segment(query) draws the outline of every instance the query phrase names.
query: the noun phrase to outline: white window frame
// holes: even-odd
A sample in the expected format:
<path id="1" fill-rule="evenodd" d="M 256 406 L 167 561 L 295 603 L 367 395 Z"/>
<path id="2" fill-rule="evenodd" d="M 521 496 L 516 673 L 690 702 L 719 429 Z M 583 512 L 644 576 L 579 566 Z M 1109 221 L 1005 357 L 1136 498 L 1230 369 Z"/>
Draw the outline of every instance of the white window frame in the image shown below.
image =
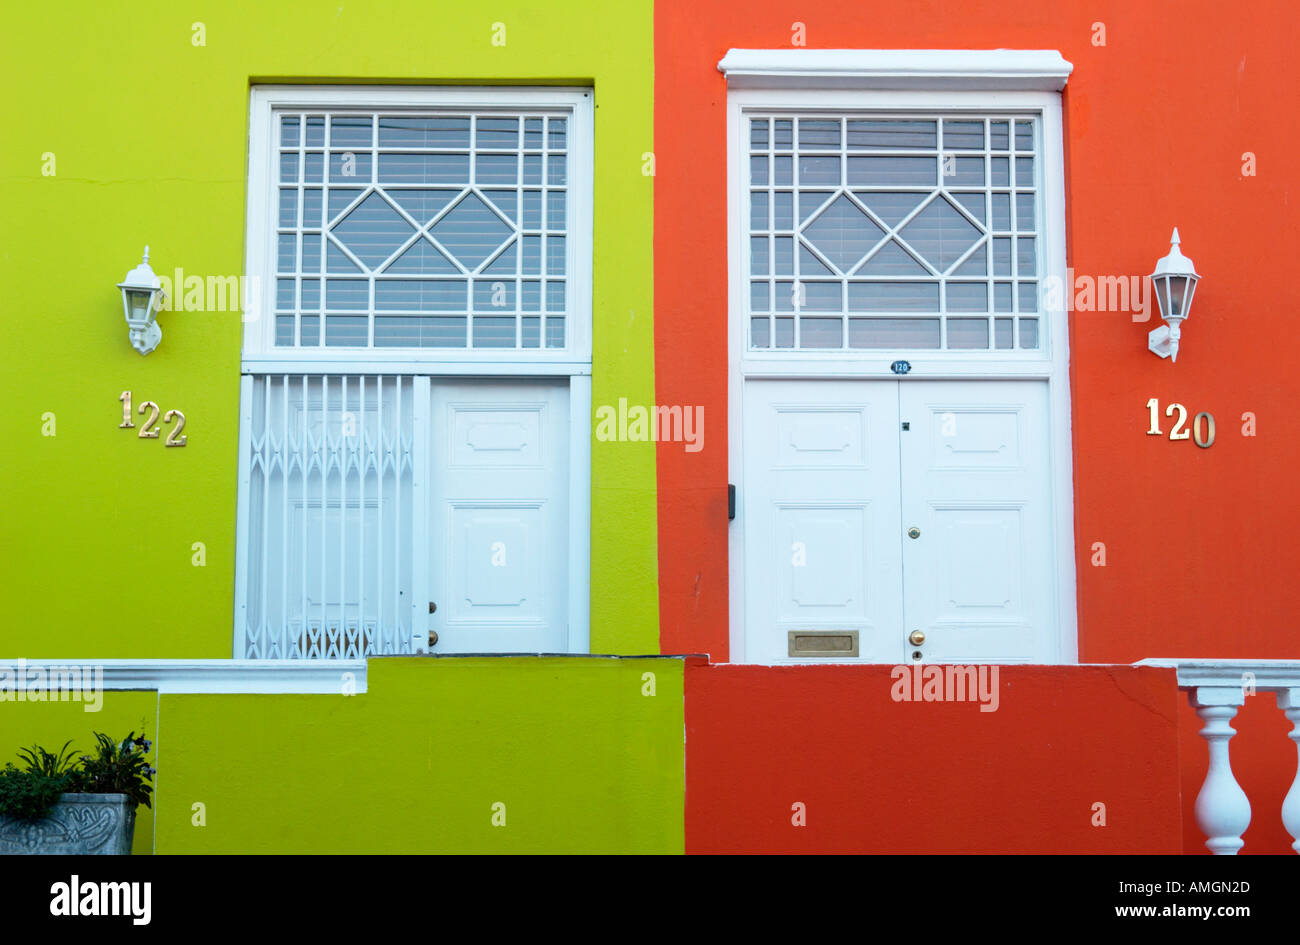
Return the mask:
<path id="1" fill-rule="evenodd" d="M 245 322 L 242 353 L 244 370 L 261 372 L 414 373 L 518 375 L 535 376 L 590 375 L 592 358 L 593 158 L 594 95 L 591 89 L 539 87 L 472 88 L 429 86 L 278 86 L 255 86 L 251 92 L 248 183 L 248 222 L 245 271 L 259 290 L 254 311 L 259 317 Z M 274 345 L 275 247 L 271 238 L 276 228 L 276 111 L 282 109 L 426 110 L 433 108 L 504 110 L 556 107 L 572 109 L 568 170 L 572 213 L 567 216 L 566 269 L 571 286 L 571 311 L 566 314 L 566 348 L 494 349 L 403 348 L 361 349 L 341 347 L 294 348 Z"/>
<path id="2" fill-rule="evenodd" d="M 745 662 L 744 562 L 743 387 L 746 378 L 824 378 L 899 379 L 890 366 L 899 355 L 886 350 L 749 350 L 748 338 L 749 166 L 748 111 L 950 113 L 956 116 L 1012 113 L 1036 118 L 1039 124 L 1038 187 L 1042 211 L 1040 294 L 1044 280 L 1055 278 L 1066 286 L 1065 183 L 1061 92 L 1073 67 L 1057 51 L 1025 50 L 730 50 L 717 66 L 727 79 L 728 333 L 728 480 L 736 486 L 738 509 L 729 531 L 730 662 Z M 1048 383 L 1053 534 L 1056 553 L 1055 636 L 1056 663 L 1074 664 L 1078 657 L 1071 420 L 1067 310 L 1042 306 L 1040 318 L 1040 349 L 999 355 L 992 351 L 907 351 L 911 377 L 931 379 L 1039 379 Z"/>
<path id="3" fill-rule="evenodd" d="M 245 272 L 261 290 L 253 304 L 256 317 L 245 314 L 241 347 L 241 410 L 233 648 L 237 658 L 243 642 L 243 614 L 249 553 L 246 521 L 249 513 L 248 451 L 253 374 L 403 374 L 417 377 L 417 390 L 428 391 L 430 377 L 568 377 L 569 423 L 568 621 L 566 653 L 590 653 L 591 461 L 594 182 L 594 92 L 592 88 L 536 86 L 468 87 L 446 86 L 363 86 L 257 85 L 250 92 Z M 568 147 L 567 277 L 571 288 L 565 348 L 496 349 L 391 348 L 382 350 L 341 347 L 293 348 L 274 346 L 275 246 L 277 193 L 276 156 L 279 147 L 275 117 L 278 110 L 425 110 L 433 108 L 509 110 L 513 109 L 571 108 Z M 413 614 L 422 614 L 428 543 L 416 540 L 413 552 Z M 425 634 L 413 623 L 413 651 L 428 652 Z M 421 515 L 423 483 L 415 481 L 416 513 Z M 417 424 L 416 451 L 426 448 Z"/>

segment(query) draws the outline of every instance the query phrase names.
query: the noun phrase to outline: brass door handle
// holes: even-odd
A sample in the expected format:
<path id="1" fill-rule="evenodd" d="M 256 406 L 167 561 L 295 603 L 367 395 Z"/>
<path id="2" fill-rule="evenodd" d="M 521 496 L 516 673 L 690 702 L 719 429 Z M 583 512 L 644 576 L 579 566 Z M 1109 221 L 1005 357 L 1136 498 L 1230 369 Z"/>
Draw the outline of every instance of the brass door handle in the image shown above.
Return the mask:
<path id="1" fill-rule="evenodd" d="M 431 648 L 437 644 L 438 640 L 438 633 L 434 630 L 428 630 L 428 646 Z"/>
<path id="2" fill-rule="evenodd" d="M 923 644 L 926 638 L 925 633 L 921 630 L 918 629 L 911 632 L 908 637 L 909 642 L 914 646 L 919 646 Z"/>
<path id="3" fill-rule="evenodd" d="M 921 533 L 919 528 L 915 527 L 910 527 L 907 531 L 908 536 L 913 539 L 918 539 Z"/>

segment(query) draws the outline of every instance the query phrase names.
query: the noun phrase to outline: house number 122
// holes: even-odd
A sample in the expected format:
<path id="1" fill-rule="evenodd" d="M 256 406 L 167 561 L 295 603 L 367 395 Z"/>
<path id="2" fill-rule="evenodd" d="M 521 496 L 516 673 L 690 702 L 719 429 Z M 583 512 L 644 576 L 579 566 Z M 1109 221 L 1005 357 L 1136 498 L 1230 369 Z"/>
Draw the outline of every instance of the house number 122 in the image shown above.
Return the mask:
<path id="1" fill-rule="evenodd" d="M 1213 415 L 1204 411 L 1196 414 L 1189 430 L 1187 426 L 1188 410 L 1180 403 L 1169 403 L 1165 410 L 1165 417 L 1178 417 L 1169 435 L 1169 440 L 1185 440 L 1191 438 L 1199 448 L 1207 448 L 1214 444 L 1215 438 L 1215 423 Z M 1157 436 L 1163 435 L 1159 423 L 1159 403 L 1157 398 L 1152 398 L 1146 403 L 1150 413 L 1150 425 L 1146 435 Z"/>
<path id="2" fill-rule="evenodd" d="M 163 422 L 176 424 L 168 434 L 164 445 L 168 447 L 184 447 L 188 437 L 182 434 L 186 421 L 182 411 L 170 408 L 162 417 Z M 160 433 L 156 428 L 160 412 L 159 406 L 154 401 L 145 401 L 139 405 L 139 414 L 149 414 L 137 438 L 158 438 Z M 123 405 L 123 419 L 119 429 L 131 429 L 135 427 L 132 418 L 132 392 L 124 389 L 119 398 Z"/>

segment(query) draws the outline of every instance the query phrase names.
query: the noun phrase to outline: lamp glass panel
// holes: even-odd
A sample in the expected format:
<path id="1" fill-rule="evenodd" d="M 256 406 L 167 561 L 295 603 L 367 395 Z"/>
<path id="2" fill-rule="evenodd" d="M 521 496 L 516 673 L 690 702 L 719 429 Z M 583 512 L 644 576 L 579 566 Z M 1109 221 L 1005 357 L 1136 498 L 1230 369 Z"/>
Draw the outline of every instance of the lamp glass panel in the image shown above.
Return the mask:
<path id="1" fill-rule="evenodd" d="M 1187 276 L 1173 276 L 1168 277 L 1170 309 L 1169 307 L 1169 315 L 1179 317 L 1184 316 L 1184 298 L 1188 280 Z"/>
<path id="2" fill-rule="evenodd" d="M 152 291 L 146 290 L 126 289 L 130 317 L 134 320 L 144 320 L 148 315 Z"/>
<path id="3" fill-rule="evenodd" d="M 1167 318 L 1170 311 L 1170 306 L 1168 292 L 1169 276 L 1160 276 L 1152 279 L 1152 282 L 1161 319 Z"/>
<path id="4" fill-rule="evenodd" d="M 1195 278 L 1187 277 L 1184 301 L 1182 311 L 1185 319 L 1189 315 L 1193 300 L 1198 280 Z"/>

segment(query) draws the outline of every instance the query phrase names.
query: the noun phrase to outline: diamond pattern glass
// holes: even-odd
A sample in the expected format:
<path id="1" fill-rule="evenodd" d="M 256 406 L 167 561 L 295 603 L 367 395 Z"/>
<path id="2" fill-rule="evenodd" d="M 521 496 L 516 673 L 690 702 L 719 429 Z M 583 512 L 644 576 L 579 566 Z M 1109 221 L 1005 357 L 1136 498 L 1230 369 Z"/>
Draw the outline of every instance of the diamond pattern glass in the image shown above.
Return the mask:
<path id="1" fill-rule="evenodd" d="M 276 346 L 284 347 L 564 348 L 570 304 L 568 151 L 570 130 L 567 112 L 542 109 L 505 113 L 278 113 L 276 226 L 272 242 L 277 257 Z"/>
<path id="2" fill-rule="evenodd" d="M 751 349 L 928 349 L 974 351 L 1028 350 L 1043 354 L 1038 293 L 1042 272 L 1038 188 L 1038 122 L 1022 115 L 797 115 L 750 112 L 746 217 L 749 221 L 749 345 Z"/>

